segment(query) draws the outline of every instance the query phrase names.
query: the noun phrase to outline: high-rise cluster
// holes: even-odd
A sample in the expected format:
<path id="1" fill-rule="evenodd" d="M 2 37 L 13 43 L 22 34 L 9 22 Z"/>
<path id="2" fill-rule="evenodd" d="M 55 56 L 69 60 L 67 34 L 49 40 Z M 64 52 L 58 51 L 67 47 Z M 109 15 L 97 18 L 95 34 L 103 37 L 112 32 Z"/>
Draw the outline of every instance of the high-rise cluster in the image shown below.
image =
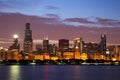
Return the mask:
<path id="1" fill-rule="evenodd" d="M 59 39 L 58 41 L 58 45 L 54 44 L 50 44 L 48 37 L 45 36 L 43 39 L 43 42 L 36 45 L 36 49 L 37 50 L 33 51 L 33 47 L 32 30 L 30 28 L 30 23 L 26 23 L 25 26 L 24 42 L 23 45 L 23 51 L 20 51 L 20 45 L 18 41 L 18 35 L 14 35 L 14 42 L 9 48 L 7 53 L 6 52 L 6 50 L 3 50 L 1 47 L 0 51 L 2 51 L 0 55 L 0 59 L 5 60 L 3 59 L 7 60 L 10 59 L 8 60 L 14 59 L 18 60 L 25 59 L 30 60 L 37 59 L 35 60 L 41 59 L 39 60 L 50 59 L 54 59 L 52 60 L 59 59 L 81 59 L 85 60 L 89 59 L 100 60 L 102 59 L 107 60 L 120 60 L 120 47 L 118 46 L 106 46 L 106 40 L 107 42 L 106 35 L 104 34 L 101 35 L 101 41 L 99 43 L 91 42 L 88 43 L 84 41 L 81 37 L 75 38 L 72 42 L 67 39 Z"/>

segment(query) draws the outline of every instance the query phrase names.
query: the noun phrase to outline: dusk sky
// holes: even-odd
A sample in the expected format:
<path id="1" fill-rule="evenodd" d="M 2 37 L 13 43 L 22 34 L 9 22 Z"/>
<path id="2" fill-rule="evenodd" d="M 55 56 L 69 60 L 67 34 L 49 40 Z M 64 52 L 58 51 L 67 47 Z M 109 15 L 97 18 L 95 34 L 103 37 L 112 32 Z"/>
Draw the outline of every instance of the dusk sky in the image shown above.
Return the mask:
<path id="1" fill-rule="evenodd" d="M 8 41 L 8 43 L 12 41 L 12 35 L 16 33 L 17 34 L 18 34 L 20 38 L 21 39 L 18 40 L 23 41 L 24 37 L 25 24 L 26 22 L 30 22 L 32 31 L 33 31 L 33 36 L 34 42 L 40 42 L 37 40 L 42 40 L 44 36 L 49 36 L 47 37 L 51 40 L 56 40 L 64 38 L 65 39 L 74 40 L 75 37 L 82 37 L 85 42 L 100 42 L 100 35 L 102 34 L 106 34 L 107 36 L 107 43 L 110 44 L 120 44 L 120 0 L 0 0 L 0 46 L 4 46 Z"/>

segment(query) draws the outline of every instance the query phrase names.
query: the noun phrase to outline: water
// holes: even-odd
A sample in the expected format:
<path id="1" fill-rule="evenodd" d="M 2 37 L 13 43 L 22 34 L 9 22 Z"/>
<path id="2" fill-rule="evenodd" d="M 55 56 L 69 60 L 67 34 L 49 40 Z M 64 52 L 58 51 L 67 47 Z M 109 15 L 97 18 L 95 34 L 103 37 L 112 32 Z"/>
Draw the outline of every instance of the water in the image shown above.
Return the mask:
<path id="1" fill-rule="evenodd" d="M 87 66 L 71 65 L 59 65 L 61 66 L 57 65 L 44 65 L 34 66 L 30 66 L 24 65 L 26 66 L 15 65 L 12 65 L 8 66 L 0 66 L 0 80 L 120 80 L 120 66 Z"/>

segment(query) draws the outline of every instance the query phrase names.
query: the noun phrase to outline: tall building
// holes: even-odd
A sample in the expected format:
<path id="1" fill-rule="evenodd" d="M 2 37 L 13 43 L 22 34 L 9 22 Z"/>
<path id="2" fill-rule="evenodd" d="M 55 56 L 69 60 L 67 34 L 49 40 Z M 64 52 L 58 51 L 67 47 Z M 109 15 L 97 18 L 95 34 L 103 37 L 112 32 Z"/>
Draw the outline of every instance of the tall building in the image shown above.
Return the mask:
<path id="1" fill-rule="evenodd" d="M 36 52 L 39 53 L 43 53 L 42 46 L 43 45 L 36 45 Z"/>
<path id="2" fill-rule="evenodd" d="M 97 43 L 91 42 L 89 43 L 84 43 L 83 49 L 83 53 L 86 53 L 89 60 L 90 59 L 94 59 L 94 54 L 98 55 L 99 51 L 99 44 Z"/>
<path id="3" fill-rule="evenodd" d="M 20 48 L 20 44 L 18 42 L 18 35 L 16 34 L 13 36 L 14 40 L 14 44 L 13 42 L 12 46 L 9 47 L 9 50 L 18 50 L 18 52 Z"/>
<path id="4" fill-rule="evenodd" d="M 24 52 L 27 53 L 31 53 L 33 49 L 33 43 L 32 34 L 32 30 L 30 28 L 30 23 L 26 23 L 25 28 L 26 26 L 25 32 L 24 45 Z"/>
<path id="5" fill-rule="evenodd" d="M 52 55 L 55 55 L 56 51 L 56 47 L 55 44 L 49 44 L 48 48 L 48 52 Z"/>
<path id="6" fill-rule="evenodd" d="M 64 52 L 70 51 L 69 50 L 69 40 L 67 39 L 60 39 L 59 42 L 59 51 L 62 53 L 60 55 L 63 60 L 64 58 Z"/>
<path id="7" fill-rule="evenodd" d="M 83 43 L 82 38 L 75 38 L 74 41 L 74 48 L 79 48 L 77 49 L 81 52 L 79 53 L 82 53 L 83 47 Z"/>
<path id="8" fill-rule="evenodd" d="M 59 49 L 62 50 L 68 50 L 69 48 L 69 40 L 65 39 L 60 39 L 59 42 Z"/>
<path id="9" fill-rule="evenodd" d="M 48 37 L 44 37 L 43 42 L 43 50 L 44 52 L 48 52 L 48 50 L 49 42 Z"/>
<path id="10" fill-rule="evenodd" d="M 101 38 L 100 47 L 100 53 L 104 55 L 105 53 L 106 55 L 106 35 L 104 33 L 102 36 L 101 34 Z"/>

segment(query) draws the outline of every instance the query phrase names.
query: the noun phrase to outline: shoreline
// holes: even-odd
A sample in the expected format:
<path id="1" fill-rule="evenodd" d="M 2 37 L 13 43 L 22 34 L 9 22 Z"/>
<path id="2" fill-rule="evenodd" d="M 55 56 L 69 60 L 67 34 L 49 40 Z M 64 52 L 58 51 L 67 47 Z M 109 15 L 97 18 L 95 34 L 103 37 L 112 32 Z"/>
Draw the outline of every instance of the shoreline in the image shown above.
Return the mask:
<path id="1" fill-rule="evenodd" d="M 78 60 L 73 59 L 69 60 L 54 60 L 56 61 L 52 60 L 18 60 L 20 61 L 14 60 L 4 60 L 0 62 L 0 65 L 83 65 L 88 66 L 92 65 L 97 66 L 102 66 L 100 65 L 105 66 L 120 66 L 120 61 L 110 61 L 98 60 L 94 60 L 90 61 L 92 60 L 88 60 L 82 61 L 84 60 Z"/>

